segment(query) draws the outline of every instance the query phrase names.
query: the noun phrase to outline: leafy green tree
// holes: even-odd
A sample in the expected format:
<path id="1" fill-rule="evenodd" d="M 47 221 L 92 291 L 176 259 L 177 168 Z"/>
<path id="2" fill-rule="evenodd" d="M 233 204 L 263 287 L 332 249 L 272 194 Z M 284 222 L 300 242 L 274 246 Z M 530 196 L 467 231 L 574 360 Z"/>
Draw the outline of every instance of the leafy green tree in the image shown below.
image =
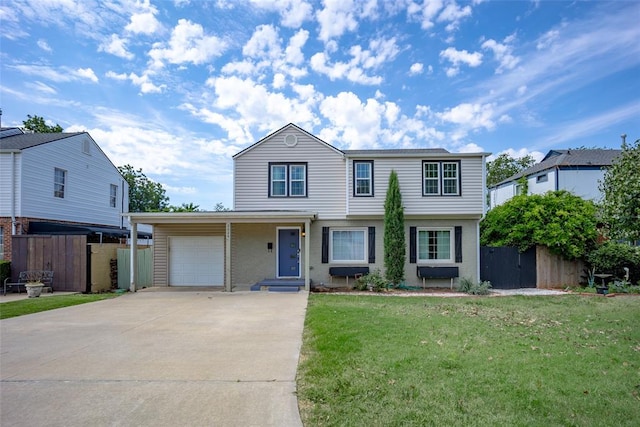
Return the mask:
<path id="1" fill-rule="evenodd" d="M 27 114 L 27 120 L 23 121 L 23 127 L 27 130 L 32 131 L 36 133 L 59 133 L 63 131 L 63 129 L 58 123 L 53 126 L 47 125 L 44 118 L 36 115 L 32 116 Z"/>
<path id="2" fill-rule="evenodd" d="M 487 162 L 487 187 L 491 187 L 524 170 L 534 165 L 535 161 L 531 155 L 527 155 L 519 158 L 513 158 L 508 154 L 504 153 L 501 154 L 492 161 Z"/>
<path id="3" fill-rule="evenodd" d="M 610 237 L 618 239 L 640 240 L 640 138 L 631 144 L 623 143 L 621 155 L 612 162 L 612 166 L 605 172 L 604 179 L 600 183 L 599 188 L 603 195 L 602 208 L 602 217 L 607 226 Z"/>
<path id="4" fill-rule="evenodd" d="M 404 211 L 402 203 L 402 199 L 397 174 L 393 169 L 389 177 L 388 187 L 384 206 L 385 210 L 384 223 L 384 260 L 387 280 L 395 285 L 399 285 L 404 279 L 404 268 L 406 256 L 405 249 Z"/>
<path id="5" fill-rule="evenodd" d="M 222 202 L 219 202 L 215 205 L 214 210 L 214 211 L 219 212 L 223 212 L 230 211 L 230 208 L 225 207 Z"/>
<path id="6" fill-rule="evenodd" d="M 172 205 L 167 207 L 164 211 L 171 212 L 197 212 L 202 211 L 199 209 L 199 205 L 195 205 L 192 203 L 184 203 L 180 206 L 176 206 Z"/>
<path id="7" fill-rule="evenodd" d="M 569 260 L 582 258 L 595 247 L 597 238 L 597 221 L 595 204 L 563 190 L 547 193 L 543 195 L 519 195 L 489 211 L 481 223 L 481 245 L 492 246 L 516 246 L 521 252 L 536 245 L 547 246 L 551 252 L 560 255 Z"/>
<path id="8" fill-rule="evenodd" d="M 131 165 L 119 166 L 118 169 L 127 182 L 129 186 L 129 212 L 155 212 L 167 210 L 169 199 L 165 194 L 166 192 L 162 185 L 149 179 L 142 171 L 142 169 L 135 170 Z"/>

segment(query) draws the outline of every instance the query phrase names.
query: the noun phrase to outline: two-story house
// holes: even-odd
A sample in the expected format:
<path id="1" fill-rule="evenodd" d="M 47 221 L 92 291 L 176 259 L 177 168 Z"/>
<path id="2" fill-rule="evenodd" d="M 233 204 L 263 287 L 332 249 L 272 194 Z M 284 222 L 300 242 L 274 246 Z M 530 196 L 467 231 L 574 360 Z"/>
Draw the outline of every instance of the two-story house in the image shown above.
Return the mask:
<path id="1" fill-rule="evenodd" d="M 234 210 L 227 212 L 162 213 L 131 213 L 127 215 L 134 231 L 138 223 L 154 224 L 154 286 L 225 286 L 227 290 L 269 279 L 300 279 L 308 290 L 311 284 L 342 284 L 347 278 L 331 276 L 331 268 L 338 266 L 361 267 L 384 270 L 384 205 L 390 171 L 395 170 L 398 176 L 405 214 L 406 246 L 405 278 L 407 284 L 423 283 L 417 276 L 417 266 L 456 266 L 460 276 L 479 281 L 479 223 L 484 213 L 485 153 L 454 154 L 442 149 L 356 150 L 340 150 L 293 124 L 289 124 L 234 155 Z M 449 280 L 430 281 L 430 285 L 450 285 Z"/>
<path id="2" fill-rule="evenodd" d="M 621 150 L 611 149 L 577 149 L 575 150 L 552 150 L 538 163 L 489 188 L 489 202 L 490 208 L 503 204 L 516 195 L 522 194 L 524 186 L 520 182 L 523 176 L 526 180 L 527 194 L 543 194 L 549 191 L 565 190 L 585 199 L 596 201 L 600 199 L 599 182 L 603 180 L 606 168 L 611 166 L 613 160 L 621 154 Z"/>
<path id="3" fill-rule="evenodd" d="M 18 128 L 1 128 L 0 133 L 0 237 L 0 259 L 11 259 L 11 236 L 23 234 L 85 234 L 103 237 L 112 236 L 129 236 L 122 214 L 128 212 L 128 185 L 117 169 L 87 132 L 68 133 L 26 133 Z"/>

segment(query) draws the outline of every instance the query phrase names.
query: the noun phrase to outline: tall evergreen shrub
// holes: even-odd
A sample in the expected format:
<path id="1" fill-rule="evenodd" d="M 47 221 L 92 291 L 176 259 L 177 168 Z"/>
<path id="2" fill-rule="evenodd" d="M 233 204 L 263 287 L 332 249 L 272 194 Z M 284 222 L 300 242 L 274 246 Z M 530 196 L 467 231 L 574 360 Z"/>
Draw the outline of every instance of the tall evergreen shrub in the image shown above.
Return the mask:
<path id="1" fill-rule="evenodd" d="M 405 247 L 404 212 L 402 204 L 402 199 L 397 174 L 393 169 L 390 174 L 385 203 L 384 230 L 384 252 L 385 274 L 388 281 L 394 285 L 398 285 L 404 281 L 404 268 L 406 256 Z"/>

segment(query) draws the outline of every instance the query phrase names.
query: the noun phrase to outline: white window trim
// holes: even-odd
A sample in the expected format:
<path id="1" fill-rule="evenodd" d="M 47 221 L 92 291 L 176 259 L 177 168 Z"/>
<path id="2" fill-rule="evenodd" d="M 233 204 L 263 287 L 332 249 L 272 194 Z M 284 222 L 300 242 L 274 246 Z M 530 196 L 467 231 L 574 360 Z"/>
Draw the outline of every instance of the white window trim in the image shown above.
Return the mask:
<path id="1" fill-rule="evenodd" d="M 306 197 L 306 165 L 302 164 L 290 164 L 287 168 L 288 181 L 289 185 L 289 190 L 288 197 Z M 291 169 L 294 167 L 299 167 L 303 169 L 303 179 L 299 179 L 295 180 L 292 178 Z M 303 194 L 296 194 L 294 195 L 292 190 L 294 182 L 302 182 L 303 186 Z"/>
<path id="2" fill-rule="evenodd" d="M 66 197 L 67 183 L 67 171 L 61 168 L 54 168 L 54 198 L 58 198 L 63 199 Z M 58 182 L 56 173 L 58 170 L 62 172 L 62 183 Z M 61 196 L 59 196 L 55 193 L 57 193 L 56 187 L 57 185 L 61 185 L 62 187 Z"/>
<path id="3" fill-rule="evenodd" d="M 353 171 L 354 178 L 353 182 L 354 190 L 354 195 L 358 197 L 361 196 L 373 196 L 373 161 L 353 161 L 354 173 Z M 358 178 L 357 173 L 357 166 L 361 164 L 367 164 L 369 167 L 369 174 L 367 178 Z M 357 185 L 358 181 L 365 181 L 365 180 L 369 182 L 369 191 L 365 193 L 358 192 L 358 187 Z"/>
<path id="4" fill-rule="evenodd" d="M 303 198 L 307 197 L 308 183 L 307 184 L 308 174 L 308 168 L 307 163 L 299 162 L 291 162 L 275 163 L 269 163 L 269 179 L 268 177 L 269 192 L 268 196 L 275 198 Z M 303 170 L 303 179 L 297 180 L 291 180 L 291 167 L 301 167 Z M 274 182 L 285 182 L 285 194 L 274 194 L 273 187 Z M 291 192 L 293 182 L 303 182 L 303 194 L 298 194 L 292 195 L 292 190 Z M 284 180 L 274 180 L 274 168 L 278 168 L 280 167 L 285 169 Z"/>
<path id="5" fill-rule="evenodd" d="M 422 167 L 422 176 L 423 182 L 422 187 L 423 187 L 422 191 L 424 196 L 437 196 L 441 195 L 441 173 L 440 162 L 434 161 L 436 162 L 426 161 L 428 162 L 423 162 Z M 437 166 L 437 170 L 438 176 L 434 178 L 426 176 L 425 169 L 425 165 L 431 165 L 434 164 Z M 430 181 L 436 180 L 437 184 L 437 191 L 434 193 L 426 193 L 426 183 L 427 179 Z"/>
<path id="6" fill-rule="evenodd" d="M 110 191 L 109 198 L 109 206 L 113 208 L 117 207 L 117 200 L 118 186 L 114 184 L 110 184 L 109 191 Z M 115 187 L 115 193 L 112 193 L 112 191 Z"/>
<path id="7" fill-rule="evenodd" d="M 343 264 L 364 263 L 368 264 L 368 229 L 365 227 L 352 227 L 346 228 L 335 227 L 337 228 L 332 227 L 329 232 L 329 259 L 330 263 L 335 264 Z M 364 234 L 363 245 L 363 259 L 355 260 L 335 260 L 333 256 L 333 233 L 336 231 L 360 231 Z"/>
<path id="8" fill-rule="evenodd" d="M 288 172 L 288 168 L 286 164 L 272 164 L 271 167 L 270 180 L 269 184 L 270 188 L 270 197 L 287 197 L 287 190 Z M 285 194 L 275 194 L 273 184 L 277 182 L 284 182 L 285 186 L 284 187 Z M 284 179 L 280 180 L 280 179 L 276 180 L 274 177 L 274 168 L 284 168 Z"/>
<path id="9" fill-rule="evenodd" d="M 450 264 L 454 263 L 455 259 L 455 238 L 454 227 L 417 227 L 416 232 L 416 260 L 418 264 Z M 449 231 L 450 235 L 450 248 L 449 259 L 424 259 L 420 258 L 419 244 L 420 242 L 420 231 Z"/>
<path id="10" fill-rule="evenodd" d="M 449 196 L 460 195 L 460 163 L 456 162 L 442 162 L 441 165 L 442 171 L 441 169 L 442 179 L 442 188 L 441 190 L 443 195 Z M 455 165 L 455 170 L 456 174 L 455 178 L 449 178 L 445 177 L 444 165 Z M 456 187 L 456 193 L 445 193 L 445 187 L 446 189 L 445 181 L 451 181 L 455 179 Z"/>

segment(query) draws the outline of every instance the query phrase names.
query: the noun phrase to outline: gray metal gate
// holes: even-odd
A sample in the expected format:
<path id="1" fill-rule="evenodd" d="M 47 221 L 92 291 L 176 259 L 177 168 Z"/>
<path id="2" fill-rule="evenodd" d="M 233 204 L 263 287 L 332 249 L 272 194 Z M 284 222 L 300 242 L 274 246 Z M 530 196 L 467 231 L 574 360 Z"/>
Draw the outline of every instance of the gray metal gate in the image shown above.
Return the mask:
<path id="1" fill-rule="evenodd" d="M 491 281 L 492 288 L 499 289 L 535 288 L 537 279 L 536 272 L 536 248 L 534 247 L 522 253 L 518 252 L 517 248 L 513 247 L 495 247 L 481 246 L 480 259 L 481 269 L 480 273 L 482 281 Z"/>

